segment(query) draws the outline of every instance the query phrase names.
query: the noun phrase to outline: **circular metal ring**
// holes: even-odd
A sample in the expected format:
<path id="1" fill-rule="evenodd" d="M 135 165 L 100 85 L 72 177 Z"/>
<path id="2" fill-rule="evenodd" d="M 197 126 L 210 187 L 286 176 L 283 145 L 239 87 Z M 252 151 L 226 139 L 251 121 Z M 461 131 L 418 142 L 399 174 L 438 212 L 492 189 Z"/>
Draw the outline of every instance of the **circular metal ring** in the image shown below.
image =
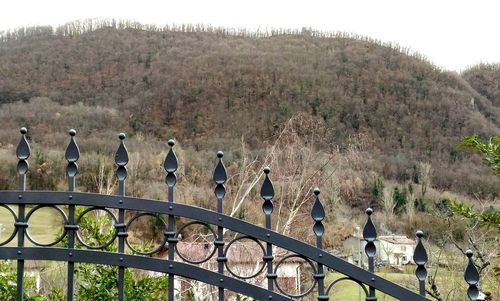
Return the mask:
<path id="1" fill-rule="evenodd" d="M 333 281 L 329 284 L 325 292 L 326 295 L 328 296 L 330 293 L 330 291 L 334 285 L 342 281 L 350 280 L 358 284 L 363 290 L 365 294 L 365 297 L 368 297 L 368 291 L 364 285 L 360 282 L 350 277 L 346 276 L 344 276 Z"/>
<path id="2" fill-rule="evenodd" d="M 15 227 L 14 226 L 12 234 L 5 240 L 1 242 L 0 241 L 0 246 L 3 246 L 7 244 L 12 241 L 17 234 L 17 228 Z M 17 220 L 17 216 L 13 209 L 10 207 L 4 204 L 0 204 L 0 207 L 4 208 L 8 211 L 10 212 L 14 219 L 12 224 L 14 225 Z"/>
<path id="3" fill-rule="evenodd" d="M 128 240 L 128 235 L 125 240 L 126 244 L 130 249 L 133 253 L 141 255 L 151 255 L 158 252 L 162 249 L 166 242 L 166 238 L 165 236 L 159 246 L 151 251 L 147 252 L 142 252 L 137 250 L 130 244 Z M 147 212 L 148 213 L 141 213 L 134 216 L 127 224 L 125 229 L 127 233 L 129 229 L 129 228 L 132 223 L 138 219 L 143 216 L 148 216 L 157 217 L 160 215 Z M 163 225 L 164 230 L 166 227 L 166 225 L 164 221 L 160 219 Z"/>
<path id="4" fill-rule="evenodd" d="M 241 236 L 234 239 L 228 243 L 224 251 L 224 256 L 227 257 L 227 254 L 230 247 L 236 242 L 240 240 L 247 239 L 254 241 L 259 246 L 262 251 L 263 257 L 262 255 L 262 259 L 266 254 L 265 248 L 264 247 L 261 243 L 261 242 L 254 238 L 249 236 Z M 250 279 L 255 277 L 262 273 L 262 272 L 266 266 L 265 262 L 263 261 L 262 260 L 262 265 L 260 269 L 253 274 L 252 274 L 248 276 L 242 276 L 237 274 L 233 271 L 231 269 L 228 264 L 228 261 L 226 261 L 225 264 L 227 271 L 232 275 L 237 278 L 247 280 L 245 279 Z"/>
<path id="5" fill-rule="evenodd" d="M 278 282 L 278 278 L 277 277 L 274 281 L 277 289 L 283 294 L 290 297 L 295 298 L 299 298 L 303 297 L 307 295 L 313 291 L 316 285 L 317 281 L 314 277 L 314 276 L 317 272 L 315 267 L 312 261 L 308 258 L 301 255 L 293 254 L 291 254 L 284 257 L 279 261 L 275 267 L 274 272 L 277 276 L 277 272 L 281 264 L 283 264 L 287 259 L 297 257 L 295 258 L 300 258 L 307 262 L 311 267 L 313 271 L 313 280 L 314 278 L 313 284 L 310 288 L 303 293 L 295 295 L 286 292 L 280 287 Z"/>
<path id="6" fill-rule="evenodd" d="M 217 249 L 213 243 L 213 246 L 212 251 L 210 252 L 208 256 L 200 260 L 193 260 L 189 259 L 184 256 L 179 252 L 177 244 L 175 244 L 175 251 L 179 256 L 181 259 L 189 263 L 194 264 L 198 264 L 203 263 L 209 260 L 215 253 Z M 174 238 L 178 239 L 179 236 L 182 232 L 184 230 L 188 227 L 192 225 L 196 225 L 196 224 L 204 226 L 209 229 L 209 230 L 212 234 L 215 240 L 217 239 L 217 235 L 210 225 L 206 223 L 198 221 L 192 221 L 182 226 L 177 232 L 174 237 Z"/>
<path id="7" fill-rule="evenodd" d="M 117 236 L 117 232 L 115 228 L 114 234 L 109 241 L 101 245 L 96 246 L 92 246 L 86 243 L 82 238 L 80 232 L 81 228 L 80 228 L 76 231 L 76 235 L 78 242 L 85 246 L 86 248 L 93 249 L 104 249 L 113 243 Z M 112 212 L 109 209 L 100 207 L 90 207 L 85 210 L 80 214 L 76 220 L 75 224 L 78 225 L 82 217 L 86 215 L 88 212 L 93 211 L 101 210 L 104 211 L 110 216 L 116 226 L 118 222 L 116 218 Z"/>
<path id="8" fill-rule="evenodd" d="M 32 215 L 38 210 L 44 208 L 50 208 L 54 209 L 58 212 L 60 213 L 63 218 L 64 222 L 63 226 L 63 231 L 59 237 L 54 241 L 50 243 L 41 243 L 37 241 L 33 238 L 32 237 L 29 232 L 29 227 L 25 230 L 26 238 L 36 246 L 44 246 L 46 247 L 55 245 L 63 240 L 67 233 L 67 231 L 64 227 L 68 222 L 68 219 L 64 211 L 58 207 L 53 205 L 38 205 L 30 210 L 26 216 L 26 222 L 29 226 L 29 220 Z"/>

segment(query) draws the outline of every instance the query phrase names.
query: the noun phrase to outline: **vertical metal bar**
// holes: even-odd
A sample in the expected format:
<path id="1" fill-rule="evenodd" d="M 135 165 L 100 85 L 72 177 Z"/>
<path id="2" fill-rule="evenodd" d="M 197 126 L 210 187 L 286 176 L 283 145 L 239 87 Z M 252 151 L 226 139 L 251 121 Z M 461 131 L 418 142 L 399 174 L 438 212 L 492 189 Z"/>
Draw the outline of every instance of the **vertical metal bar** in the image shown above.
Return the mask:
<path id="1" fill-rule="evenodd" d="M 214 172 L 213 180 L 216 185 L 214 192 L 217 199 L 217 212 L 223 214 L 223 201 L 226 191 L 224 184 L 227 180 L 227 173 L 224 165 L 222 160 L 223 154 L 222 150 L 217 153 L 219 160 Z M 215 245 L 217 248 L 218 255 L 217 256 L 218 269 L 218 273 L 222 275 L 224 274 L 224 263 L 227 262 L 227 258 L 224 255 L 224 228 L 219 225 L 217 229 L 217 240 L 215 241 Z M 224 288 L 219 286 L 218 291 L 218 300 L 221 301 L 225 300 L 224 293 Z"/>
<path id="2" fill-rule="evenodd" d="M 316 187 L 313 192 L 315 196 L 315 201 L 311 211 L 311 216 L 315 222 L 313 227 L 313 231 L 316 236 L 316 247 L 322 250 L 322 239 L 324 232 L 324 226 L 322 222 L 325 216 L 324 208 L 319 198 L 320 189 Z M 318 283 L 318 295 L 317 300 L 321 301 L 324 300 L 329 300 L 328 295 L 325 295 L 324 279 L 325 277 L 323 264 L 317 263 L 317 273 L 314 277 Z"/>
<path id="3" fill-rule="evenodd" d="M 415 273 L 417 278 L 419 282 L 419 294 L 425 297 L 425 283 L 427 276 L 427 271 L 425 266 L 428 260 L 427 253 L 424 247 L 422 242 L 423 232 L 419 230 L 415 233 L 418 238 L 418 242 L 415 248 L 414 256 L 413 257 L 414 261 L 417 266 Z"/>
<path id="4" fill-rule="evenodd" d="M 467 294 L 470 300 L 474 301 L 478 300 L 479 294 L 479 290 L 478 286 L 480 278 L 479 272 L 478 271 L 472 259 L 473 253 L 471 250 L 467 250 L 465 254 L 468 258 L 468 263 L 466 268 L 464 272 L 464 278 L 466 282 L 469 286 L 467 290 Z"/>
<path id="5" fill-rule="evenodd" d="M 272 200 L 274 196 L 274 190 L 273 185 L 269 177 L 270 169 L 269 167 L 265 167 L 263 171 L 264 171 L 265 175 L 265 179 L 261 188 L 261 197 L 264 201 L 262 208 L 265 215 L 265 226 L 267 230 L 272 230 L 272 226 L 271 215 L 273 211 L 273 205 Z M 273 292 L 274 288 L 274 282 L 277 277 L 273 270 L 273 261 L 274 257 L 273 255 L 272 244 L 268 242 L 266 245 L 266 254 L 263 259 L 267 264 L 267 274 L 268 290 Z M 270 236 L 272 234 L 270 232 L 266 235 Z"/>
<path id="6" fill-rule="evenodd" d="M 177 179 L 176 178 L 175 172 L 178 168 L 178 164 L 176 156 L 173 150 L 175 143 L 171 138 L 168 142 L 170 149 L 165 159 L 164 164 L 164 168 L 167 174 L 165 180 L 168 187 L 168 198 L 169 208 L 173 208 L 174 198 L 174 188 L 176 184 Z M 175 261 L 175 251 L 174 249 L 177 242 L 175 228 L 175 216 L 169 213 L 168 217 L 167 232 L 164 234 L 167 236 L 168 248 L 168 261 Z M 175 301 L 174 288 L 175 281 L 174 274 L 169 273 L 168 286 L 168 301 Z"/>
<path id="7" fill-rule="evenodd" d="M 19 175 L 19 191 L 23 193 L 26 189 L 26 175 L 29 169 L 29 165 L 27 160 L 30 156 L 31 150 L 26 138 L 27 129 L 24 127 L 20 128 L 21 138 L 16 150 L 16 155 L 18 159 L 17 171 Z M 18 241 L 18 247 L 24 247 L 25 232 L 28 225 L 25 219 L 25 204 L 18 204 L 18 218 L 15 224 L 17 229 Z M 24 259 L 17 259 L 17 300 L 22 301 L 24 297 L 23 295 L 24 279 Z M 22 256 L 22 251 L 18 249 L 18 254 Z M 19 199 L 22 199 L 22 193 L 19 194 Z"/>
<path id="8" fill-rule="evenodd" d="M 365 252 L 368 258 L 368 270 L 374 274 L 374 257 L 376 254 L 376 249 L 375 242 L 377 235 L 375 227 L 371 219 L 373 211 L 370 207 L 366 211 L 368 218 L 363 231 L 363 236 L 366 242 L 365 248 Z M 375 293 L 375 288 L 369 285 L 369 294 L 366 299 L 368 301 L 373 301 L 377 300 Z"/>
<path id="9" fill-rule="evenodd" d="M 117 167 L 116 173 L 119 185 L 118 190 L 118 195 L 125 196 L 125 181 L 128 174 L 126 166 L 129 160 L 128 152 L 124 142 L 126 135 L 123 133 L 119 133 L 120 144 L 115 156 L 115 163 Z M 120 207 L 118 214 L 118 224 L 114 225 L 117 232 L 118 240 L 118 253 L 123 254 L 125 251 L 125 240 L 128 235 L 125 222 L 125 210 Z M 118 266 L 118 301 L 125 301 L 125 266 Z"/>
<path id="10" fill-rule="evenodd" d="M 68 162 L 66 170 L 68 181 L 68 192 L 74 192 L 76 188 L 76 176 L 78 172 L 78 167 L 77 162 L 80 156 L 80 152 L 75 140 L 76 131 L 72 128 L 69 132 L 70 138 L 70 142 L 66 150 L 65 157 Z M 71 253 L 74 248 L 75 242 L 75 231 L 79 228 L 75 223 L 75 205 L 71 204 L 68 207 L 68 223 L 65 227 L 68 239 L 68 252 Z M 67 266 L 67 301 L 74 301 L 74 261 L 68 261 Z"/>

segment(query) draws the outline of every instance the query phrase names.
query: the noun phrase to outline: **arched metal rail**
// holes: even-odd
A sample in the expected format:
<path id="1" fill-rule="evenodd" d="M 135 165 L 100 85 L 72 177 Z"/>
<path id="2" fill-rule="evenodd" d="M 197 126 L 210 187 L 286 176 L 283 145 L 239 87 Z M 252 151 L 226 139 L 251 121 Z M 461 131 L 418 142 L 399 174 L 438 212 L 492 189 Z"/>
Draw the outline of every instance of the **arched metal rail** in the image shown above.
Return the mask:
<path id="1" fill-rule="evenodd" d="M 21 248 L 13 247 L 4 247 L 0 249 L 0 258 L 4 259 L 19 260 L 34 260 L 69 261 L 85 263 L 99 264 L 133 268 L 163 273 L 170 273 L 179 276 L 203 282 L 208 284 L 225 288 L 259 300 L 270 300 L 289 301 L 293 300 L 292 298 L 276 293 L 246 282 L 230 277 L 226 276 L 192 265 L 180 262 L 148 257 L 107 252 L 92 250 L 57 248 L 47 247 L 25 247 Z"/>
<path id="2" fill-rule="evenodd" d="M 397 299 L 412 301 L 427 300 L 426 298 L 396 284 L 324 251 L 305 243 L 244 221 L 202 208 L 178 203 L 169 203 L 146 199 L 120 196 L 73 192 L 15 191 L 0 191 L 0 204 L 49 205 L 75 205 L 105 208 L 132 210 L 183 217 L 222 227 L 254 238 L 303 256 L 343 274 L 357 281 L 368 285 Z M 59 260 L 77 260 L 69 258 L 67 253 L 57 253 L 62 255 Z M 4 254 L 0 247 L 0 259 Z M 22 257 L 27 260 L 38 258 Z M 18 259 L 18 257 L 9 257 L 9 259 Z M 116 253 L 116 257 L 123 256 Z M 36 255 L 32 252 L 27 254 Z M 139 258 L 141 256 L 133 256 Z"/>

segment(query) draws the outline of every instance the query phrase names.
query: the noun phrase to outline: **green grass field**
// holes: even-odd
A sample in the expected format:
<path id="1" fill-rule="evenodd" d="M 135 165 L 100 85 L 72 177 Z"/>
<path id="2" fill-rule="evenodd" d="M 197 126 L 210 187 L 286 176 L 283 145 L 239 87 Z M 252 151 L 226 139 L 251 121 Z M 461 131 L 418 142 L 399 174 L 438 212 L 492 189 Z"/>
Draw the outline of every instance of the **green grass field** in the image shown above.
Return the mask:
<path id="1" fill-rule="evenodd" d="M 28 231 L 31 237 L 37 242 L 45 244 L 55 241 L 58 235 L 62 233 L 64 224 L 64 219 L 55 209 L 47 208 L 41 208 L 34 212 L 27 223 L 29 224 Z M 0 243 L 4 242 L 11 234 L 14 230 L 14 220 L 11 214 L 4 208 L 0 206 Z M 17 239 L 15 238 L 6 246 L 15 246 L 17 243 Z M 32 246 L 33 244 L 26 239 L 26 246 Z M 10 207 L 17 213 L 17 206 Z M 26 214 L 30 211 L 32 207 L 27 207 Z"/>

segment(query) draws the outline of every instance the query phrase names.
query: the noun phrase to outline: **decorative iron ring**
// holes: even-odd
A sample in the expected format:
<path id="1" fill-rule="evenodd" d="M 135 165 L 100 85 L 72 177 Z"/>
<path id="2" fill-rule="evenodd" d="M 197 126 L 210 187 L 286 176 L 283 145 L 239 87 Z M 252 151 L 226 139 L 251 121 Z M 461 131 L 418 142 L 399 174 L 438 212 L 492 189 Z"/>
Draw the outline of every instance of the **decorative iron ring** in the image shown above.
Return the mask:
<path id="1" fill-rule="evenodd" d="M 76 235 L 78 242 L 85 246 L 86 248 L 93 249 L 104 249 L 113 243 L 117 236 L 117 232 L 119 232 L 115 229 L 113 237 L 107 242 L 102 245 L 94 246 L 92 246 L 86 243 L 82 238 L 80 232 L 81 228 L 80 228 L 76 231 Z M 99 210 L 105 211 L 112 219 L 114 221 L 114 225 L 118 223 L 117 219 L 114 215 L 109 209 L 101 207 L 90 207 L 85 210 L 80 214 L 76 220 L 75 224 L 78 225 L 82 217 L 90 211 Z"/>
<path id="2" fill-rule="evenodd" d="M 125 240 L 126 244 L 130 249 L 133 253 L 141 255 L 151 255 L 160 251 L 167 241 L 165 236 L 164 238 L 159 246 L 151 251 L 147 252 L 143 252 L 139 251 L 132 247 L 128 240 L 128 235 Z M 145 213 L 141 213 L 136 215 L 126 224 L 125 231 L 128 232 L 128 230 L 131 224 L 138 219 L 143 216 L 147 216 L 158 217 L 158 216 L 159 215 L 147 212 Z M 164 221 L 160 219 L 163 225 L 164 230 L 166 227 L 166 225 Z"/>
<path id="3" fill-rule="evenodd" d="M 181 259 L 189 263 L 194 264 L 198 264 L 203 263 L 211 259 L 215 253 L 217 249 L 214 245 L 212 250 L 208 256 L 207 257 L 200 260 L 191 260 L 184 257 L 178 250 L 177 244 L 175 244 L 174 250 Z M 193 221 L 184 225 L 180 228 L 178 230 L 174 237 L 174 238 L 178 239 L 179 234 L 181 234 L 184 229 L 192 225 L 196 225 L 196 224 L 204 226 L 208 228 L 212 234 L 215 241 L 217 238 L 217 236 L 215 232 L 209 224 L 203 222 L 197 221 Z"/>
<path id="4" fill-rule="evenodd" d="M 2 242 L 0 242 L 0 246 L 6 245 L 7 244 L 12 241 L 17 234 L 17 229 L 18 228 L 14 227 L 13 231 L 9 238 Z M 0 207 L 2 207 L 4 208 L 11 213 L 14 219 L 14 224 L 17 220 L 17 216 L 13 209 L 8 206 L 4 204 L 0 204 Z"/>
<path id="5" fill-rule="evenodd" d="M 228 243 L 224 251 L 224 257 L 227 257 L 227 253 L 232 244 L 239 240 L 248 239 L 253 241 L 257 243 L 260 247 L 264 257 L 266 254 L 266 252 L 264 247 L 261 243 L 261 242 L 254 238 L 249 236 L 241 236 L 234 239 Z M 264 269 L 266 265 L 267 264 L 263 263 L 260 269 L 256 272 L 255 273 L 248 276 L 242 276 L 235 273 L 231 270 L 228 264 L 228 261 L 226 261 L 225 264 L 227 271 L 232 275 L 237 278 L 245 280 L 249 279 L 254 278 L 260 274 L 261 274 Z"/>
<path id="6" fill-rule="evenodd" d="M 33 213 L 42 208 L 52 208 L 59 212 L 63 218 L 64 220 L 64 225 L 68 224 L 68 219 L 64 211 L 58 207 L 54 205 L 38 205 L 30 210 L 26 216 L 26 223 L 29 224 L 29 220 Z M 67 229 L 63 227 L 63 231 L 61 235 L 53 242 L 49 243 L 42 243 L 38 242 L 34 239 L 33 239 L 29 233 L 29 227 L 27 227 L 25 232 L 27 239 L 34 244 L 38 246 L 44 246 L 46 247 L 55 245 L 63 240 L 67 233 Z"/>
<path id="7" fill-rule="evenodd" d="M 317 273 L 316 269 L 312 261 L 308 258 L 301 255 L 294 254 L 290 254 L 282 258 L 276 265 L 274 270 L 274 274 L 276 275 L 280 265 L 284 263 L 287 259 L 295 257 L 300 258 L 306 261 L 311 267 L 313 271 L 313 276 Z M 317 283 L 317 279 L 314 278 L 313 285 L 307 290 L 304 293 L 296 295 L 290 294 L 284 291 L 279 285 L 278 281 L 277 281 L 279 277 L 278 277 L 274 279 L 274 281 L 277 289 L 283 294 L 290 297 L 295 298 L 299 298 L 303 297 L 307 295 L 313 291 Z"/>
<path id="8" fill-rule="evenodd" d="M 363 290 L 365 294 L 365 297 L 368 297 L 368 291 L 364 285 L 358 281 L 350 277 L 346 276 L 345 276 L 335 280 L 329 284 L 325 292 L 326 295 L 328 296 L 330 293 L 330 291 L 334 285 L 341 281 L 349 280 L 354 282 L 358 284 Z"/>

